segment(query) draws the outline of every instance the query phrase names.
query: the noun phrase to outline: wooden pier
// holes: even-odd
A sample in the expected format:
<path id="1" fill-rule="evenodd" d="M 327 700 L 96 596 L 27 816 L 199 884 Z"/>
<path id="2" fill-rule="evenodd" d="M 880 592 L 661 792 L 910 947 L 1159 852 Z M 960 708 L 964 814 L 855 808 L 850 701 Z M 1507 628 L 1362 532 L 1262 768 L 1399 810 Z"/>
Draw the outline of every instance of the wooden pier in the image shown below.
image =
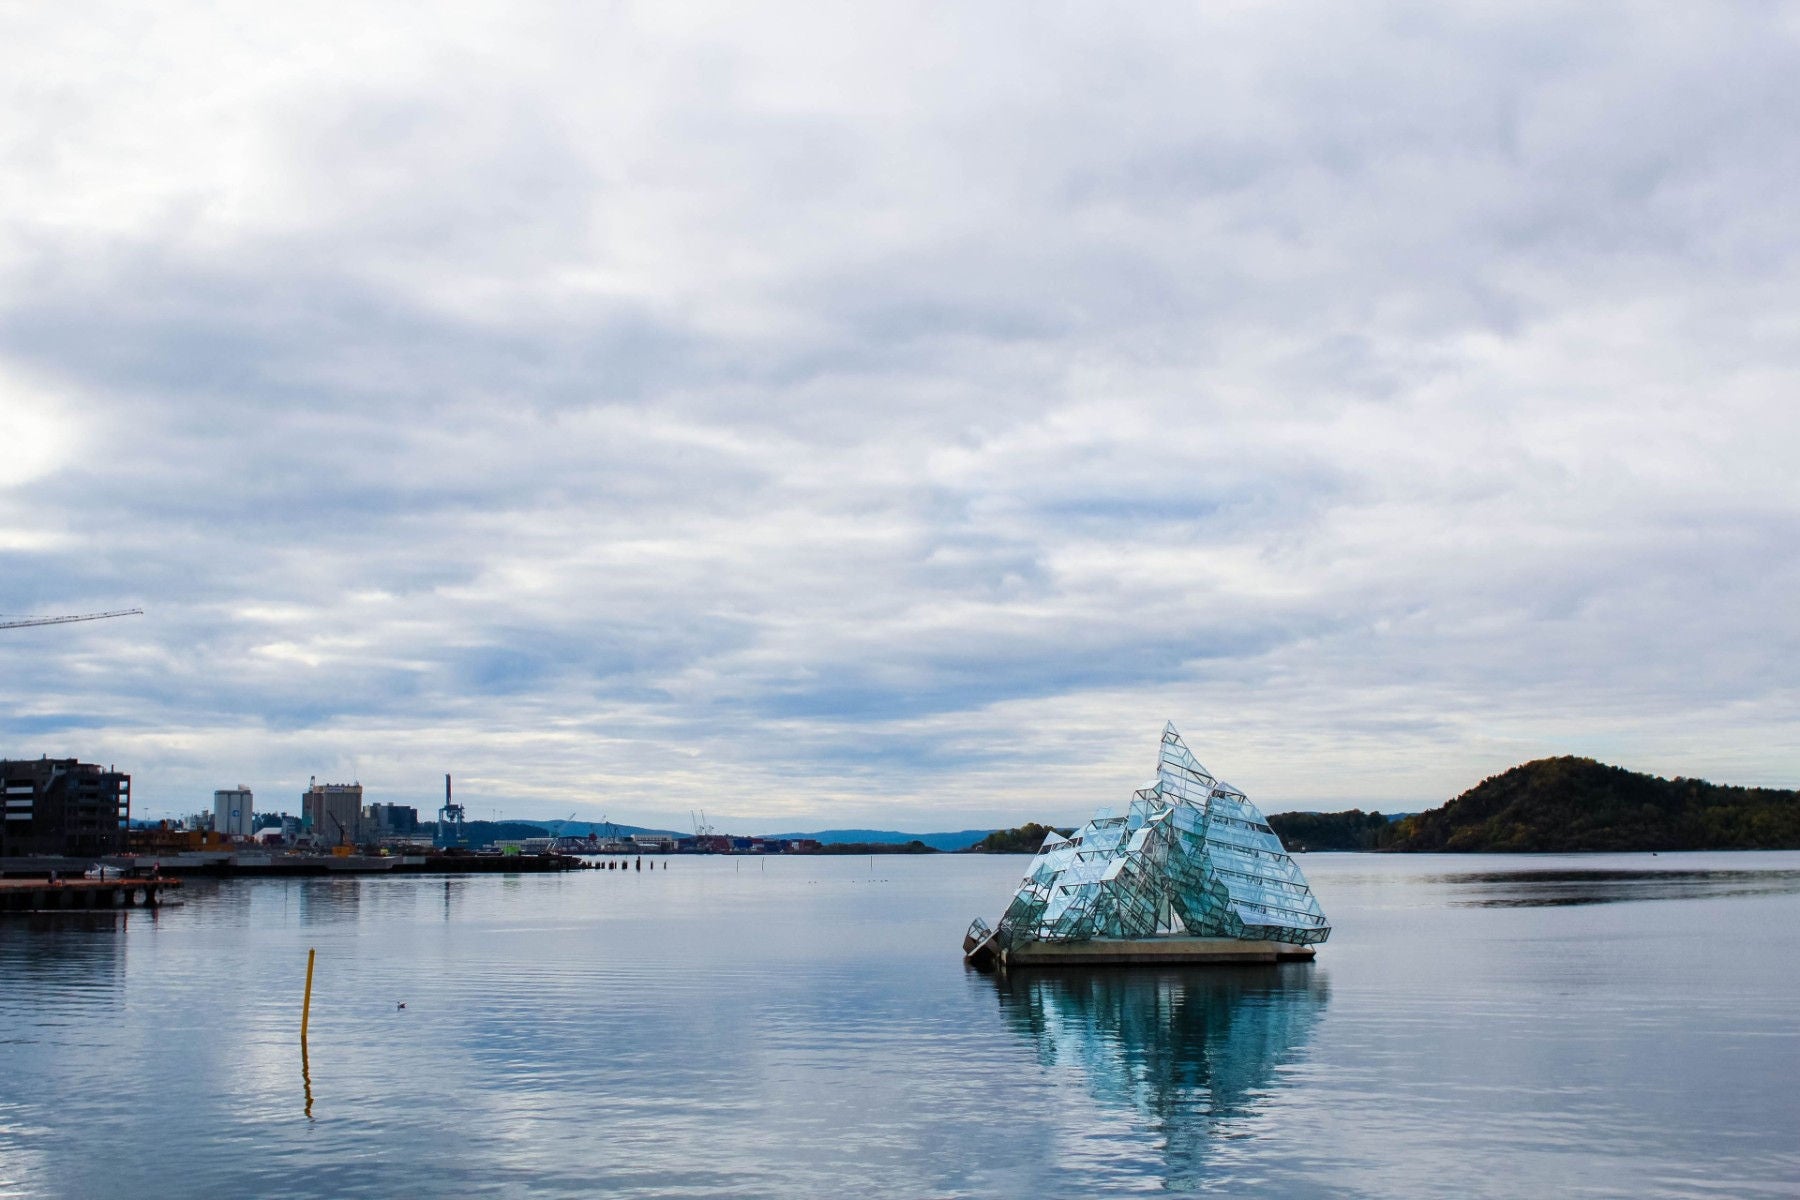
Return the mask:
<path id="1" fill-rule="evenodd" d="M 162 890 L 181 887 L 181 880 L 168 878 L 130 878 L 96 879 L 75 878 L 67 880 L 29 879 L 0 879 L 0 914 L 108 910 L 158 907 Z"/>

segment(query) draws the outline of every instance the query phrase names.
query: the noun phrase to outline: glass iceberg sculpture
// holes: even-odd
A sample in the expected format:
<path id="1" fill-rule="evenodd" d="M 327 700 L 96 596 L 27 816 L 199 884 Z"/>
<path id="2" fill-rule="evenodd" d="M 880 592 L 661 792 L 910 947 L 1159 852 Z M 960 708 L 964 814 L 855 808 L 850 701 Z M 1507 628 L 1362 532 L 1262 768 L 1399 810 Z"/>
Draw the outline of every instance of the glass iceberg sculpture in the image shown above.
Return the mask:
<path id="1" fill-rule="evenodd" d="M 1196 761 L 1171 722 L 1163 730 L 1156 782 L 1136 792 L 1123 817 L 1104 809 L 1071 837 L 1047 836 L 995 931 L 978 921 L 964 947 L 984 943 L 997 952 L 1031 941 L 1074 942 L 1103 938 L 1134 939 L 1169 935 L 1263 941 L 1305 946 L 1325 942 L 1331 930 L 1303 875 L 1257 808 L 1238 790 L 1214 778 Z"/>

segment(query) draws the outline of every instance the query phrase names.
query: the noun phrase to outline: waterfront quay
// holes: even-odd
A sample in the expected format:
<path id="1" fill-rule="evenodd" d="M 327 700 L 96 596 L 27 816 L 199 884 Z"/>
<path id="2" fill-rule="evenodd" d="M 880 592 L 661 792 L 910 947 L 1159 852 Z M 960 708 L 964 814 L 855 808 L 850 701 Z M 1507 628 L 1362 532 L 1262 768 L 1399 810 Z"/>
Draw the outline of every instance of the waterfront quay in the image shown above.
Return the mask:
<path id="1" fill-rule="evenodd" d="M 102 859 L 103 868 L 138 872 L 149 867 L 164 875 L 218 877 L 294 877 L 377 874 L 384 875 L 430 875 L 557 872 L 582 869 L 588 865 L 568 855 L 538 854 L 421 853 L 417 854 L 282 854 L 222 852 L 189 852 L 152 859 L 145 856 Z"/>
<path id="2" fill-rule="evenodd" d="M 28 913 L 52 911 L 86 911 L 158 907 L 162 891 L 183 886 L 179 879 L 160 878 L 64 879 L 0 879 L 0 913 Z"/>

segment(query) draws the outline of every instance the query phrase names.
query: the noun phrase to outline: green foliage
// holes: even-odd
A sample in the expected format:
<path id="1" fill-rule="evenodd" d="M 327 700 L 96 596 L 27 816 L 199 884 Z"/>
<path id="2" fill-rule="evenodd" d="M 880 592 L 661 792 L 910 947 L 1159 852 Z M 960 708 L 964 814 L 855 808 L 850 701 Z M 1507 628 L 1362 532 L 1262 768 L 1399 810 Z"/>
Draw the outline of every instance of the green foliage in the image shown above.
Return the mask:
<path id="1" fill-rule="evenodd" d="M 1295 812 L 1272 814 L 1267 817 L 1268 823 L 1289 851 L 1361 851 L 1383 849 L 1393 841 L 1397 830 L 1394 822 L 1379 812 L 1369 812 L 1353 809 L 1335 813 Z"/>
<path id="2" fill-rule="evenodd" d="M 972 853 L 996 853 L 1035 854 L 1042 845 L 1047 835 L 1053 832 L 1065 837 L 1072 833 L 1073 829 L 1057 829 L 1036 823 L 1028 823 L 1019 827 L 994 831 L 965 851 Z"/>
<path id="3" fill-rule="evenodd" d="M 1668 780 L 1602 764 L 1591 759 L 1566 756 L 1529 762 L 1486 780 L 1439 808 L 1397 821 L 1388 848 L 1407 851 L 1532 852 L 1800 848 L 1800 791 L 1722 786 L 1685 778 Z"/>
<path id="4" fill-rule="evenodd" d="M 941 852 L 917 838 L 904 843 L 879 842 L 873 843 L 832 843 L 823 845 L 818 852 L 824 854 L 855 855 L 899 854 L 930 854 Z"/>

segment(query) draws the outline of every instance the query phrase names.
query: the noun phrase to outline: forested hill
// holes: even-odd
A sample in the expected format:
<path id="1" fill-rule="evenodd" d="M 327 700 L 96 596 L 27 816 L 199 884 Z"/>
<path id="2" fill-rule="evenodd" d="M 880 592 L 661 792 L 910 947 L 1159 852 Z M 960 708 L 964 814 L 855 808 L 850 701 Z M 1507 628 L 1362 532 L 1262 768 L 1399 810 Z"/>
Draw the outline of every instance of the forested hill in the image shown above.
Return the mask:
<path id="1" fill-rule="evenodd" d="M 1532 761 L 1487 779 L 1441 807 L 1400 819 L 1381 848 L 1405 851 L 1532 852 L 1800 848 L 1800 792 L 1715 785 L 1702 780 L 1679 778 L 1668 780 L 1576 757 L 1561 757 Z"/>

